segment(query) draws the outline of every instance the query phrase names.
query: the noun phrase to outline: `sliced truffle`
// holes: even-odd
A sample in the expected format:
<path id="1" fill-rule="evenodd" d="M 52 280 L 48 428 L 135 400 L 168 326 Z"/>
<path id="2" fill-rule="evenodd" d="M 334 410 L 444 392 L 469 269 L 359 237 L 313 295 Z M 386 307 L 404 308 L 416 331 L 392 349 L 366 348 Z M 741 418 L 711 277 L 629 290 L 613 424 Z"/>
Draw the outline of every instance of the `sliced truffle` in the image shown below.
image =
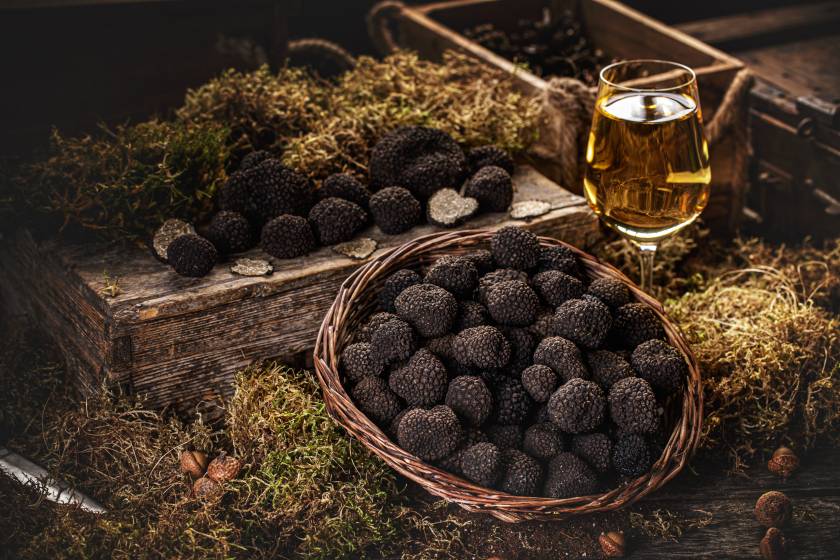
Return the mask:
<path id="1" fill-rule="evenodd" d="M 509 448 L 502 450 L 504 469 L 502 478 L 498 485 L 500 490 L 509 494 L 521 496 L 536 496 L 543 476 L 543 469 L 539 462 L 532 457 L 516 449 Z"/>
<path id="2" fill-rule="evenodd" d="M 576 278 L 560 271 L 552 270 L 548 270 L 536 274 L 532 279 L 531 283 L 534 288 L 542 300 L 548 305 L 556 307 L 571 299 L 579 298 L 583 295 L 585 288 L 582 282 Z"/>
<path id="3" fill-rule="evenodd" d="M 425 282 L 439 286 L 459 297 L 466 297 L 477 287 L 478 273 L 473 261 L 463 257 L 449 255 L 437 259 L 428 270 L 425 276 Z"/>
<path id="4" fill-rule="evenodd" d="M 491 253 L 498 266 L 520 270 L 527 270 L 533 268 L 538 264 L 540 255 L 540 246 L 537 237 L 531 232 L 515 226 L 505 226 L 497 231 L 491 238 Z"/>
<path id="5" fill-rule="evenodd" d="M 513 269 L 497 269 L 486 274 L 480 277 L 477 292 L 477 299 L 486 305 L 490 292 L 494 287 L 503 282 L 516 280 L 524 282 L 528 282 L 528 276 L 525 272 Z"/>
<path id="6" fill-rule="evenodd" d="M 488 324 L 488 313 L 486 308 L 481 304 L 474 301 L 468 300 L 458 302 L 459 310 L 453 330 L 456 333 L 468 328 L 484 325 Z"/>
<path id="7" fill-rule="evenodd" d="M 399 319 L 395 314 L 387 312 L 377 312 L 369 317 L 365 323 L 358 331 L 356 337 L 356 341 L 361 342 L 370 342 L 373 332 L 381 325 L 393 319 Z"/>
<path id="8" fill-rule="evenodd" d="M 421 336 L 429 338 L 437 337 L 449 332 L 455 320 L 458 310 L 457 301 L 452 294 L 441 287 L 426 283 L 411 285 L 401 292 L 393 302 L 398 316 L 410 323 Z"/>
<path id="9" fill-rule="evenodd" d="M 419 409 L 414 409 L 408 412 L 400 421 L 397 432 L 398 443 L 407 451 L 426 461 L 437 461 L 454 452 L 462 438 L 462 428 L 454 412 L 448 407 L 444 405 L 438 405 L 429 410 Z"/>
<path id="10" fill-rule="evenodd" d="M 482 212 L 505 212 L 509 207 L 513 199 L 513 187 L 510 173 L 498 166 L 485 166 L 473 174 L 464 186 L 464 196 L 476 199 Z"/>
<path id="11" fill-rule="evenodd" d="M 633 351 L 630 362 L 640 378 L 644 379 L 650 383 L 652 387 L 663 394 L 667 395 L 679 392 L 683 386 L 688 375 L 688 367 L 681 353 L 675 348 L 663 340 L 652 339 L 641 344 Z"/>
<path id="12" fill-rule="evenodd" d="M 413 407 L 426 406 L 442 403 L 447 391 L 448 376 L 446 369 L 440 359 L 427 349 L 421 348 L 411 357 L 406 365 L 393 372 L 389 377 L 389 386 L 393 392 L 406 401 L 408 405 Z"/>
<path id="13" fill-rule="evenodd" d="M 632 350 L 642 343 L 652 339 L 665 339 L 665 331 L 658 317 L 650 307 L 642 303 L 629 303 L 618 308 L 615 313 L 612 330 L 610 336 L 612 343 L 621 348 Z"/>
<path id="14" fill-rule="evenodd" d="M 502 449 L 511 448 L 518 449 L 522 447 L 523 437 L 523 430 L 521 426 L 517 425 L 503 425 L 495 424 L 488 427 L 486 430 L 489 440 Z"/>
<path id="15" fill-rule="evenodd" d="M 340 366 L 345 376 L 351 381 L 355 382 L 366 376 L 380 376 L 384 369 L 384 364 L 378 360 L 374 359 L 371 353 L 371 348 L 369 343 L 359 342 L 347 346 L 341 354 L 340 362 Z"/>
<path id="16" fill-rule="evenodd" d="M 323 245 L 332 245 L 352 239 L 356 233 L 362 229 L 367 221 L 367 215 L 363 208 L 352 202 L 342 199 L 333 197 L 324 199 L 317 203 L 309 212 L 309 219 L 316 235 Z"/>
<path id="17" fill-rule="evenodd" d="M 445 398 L 445 403 L 460 417 L 473 426 L 480 426 L 486 421 L 492 411 L 493 401 L 491 393 L 482 379 L 477 376 L 458 376 L 450 382 Z"/>
<path id="18" fill-rule="evenodd" d="M 612 447 L 612 442 L 606 434 L 602 433 L 593 433 L 589 434 L 577 434 L 572 439 L 572 451 L 587 462 L 594 470 L 600 473 L 606 472 L 610 467 L 610 458 Z"/>
<path id="19" fill-rule="evenodd" d="M 203 277 L 211 271 L 217 260 L 218 256 L 217 250 L 211 242 L 204 238 L 194 234 L 186 234 L 178 237 L 171 242 L 167 249 L 167 261 L 179 275 L 190 277 Z"/>
<path id="20" fill-rule="evenodd" d="M 613 445 L 611 456 L 613 467 L 619 474 L 629 477 L 635 477 L 640 476 L 648 471 L 652 465 L 652 459 L 649 447 L 644 437 L 637 434 L 628 433 L 620 435 Z"/>
<path id="21" fill-rule="evenodd" d="M 267 222 L 262 229 L 260 244 L 263 250 L 271 256 L 282 259 L 299 257 L 306 254 L 316 247 L 315 237 L 308 221 L 303 217 L 287 214 L 283 214 Z"/>
<path id="22" fill-rule="evenodd" d="M 370 212 L 374 221 L 383 233 L 393 235 L 405 232 L 421 222 L 422 214 L 421 203 L 407 190 L 401 187 L 387 187 L 373 194 L 369 201 Z"/>
<path id="23" fill-rule="evenodd" d="M 557 387 L 558 386 L 559 378 L 551 368 L 545 365 L 535 364 L 522 371 L 521 380 L 524 387 L 529 394 L 536 402 L 543 403 L 547 402 Z"/>
<path id="24" fill-rule="evenodd" d="M 510 359 L 510 344 L 499 329 L 491 326 L 479 326 L 466 329 L 457 334 L 453 342 L 453 350 L 456 360 L 465 365 L 480 368 L 500 368 L 505 366 Z"/>
<path id="25" fill-rule="evenodd" d="M 392 319 L 378 326 L 371 334 L 370 344 L 372 357 L 380 363 L 387 364 L 408 359 L 414 351 L 416 344 L 415 334 L 410 325 L 401 319 Z"/>
<path id="26" fill-rule="evenodd" d="M 608 308 L 603 304 L 597 301 L 582 299 L 571 299 L 559 306 L 555 312 L 554 323 L 554 333 L 586 348 L 593 349 L 600 347 L 607 336 L 612 326 L 612 318 Z"/>
<path id="27" fill-rule="evenodd" d="M 564 432 L 576 434 L 591 431 L 598 427 L 603 420 L 606 401 L 603 391 L 596 383 L 579 378 L 575 378 L 562 385 L 553 393 L 548 402 L 548 411 L 550 419 Z"/>
<path id="28" fill-rule="evenodd" d="M 235 212 L 227 211 L 219 211 L 212 219 L 207 230 L 207 238 L 216 248 L 219 254 L 223 255 L 242 252 L 251 248 L 254 244 L 254 232 L 250 224 L 244 216 Z"/>
<path id="29" fill-rule="evenodd" d="M 466 478 L 479 485 L 489 487 L 495 484 L 501 475 L 503 470 L 502 453 L 497 446 L 488 442 L 480 442 L 466 449 L 461 456 L 460 467 L 463 474 Z"/>
<path id="30" fill-rule="evenodd" d="M 524 328 L 510 327 L 502 327 L 501 330 L 510 343 L 511 349 L 511 358 L 507 366 L 507 371 L 513 374 L 517 375 L 532 364 L 532 357 L 536 342 L 528 330 Z"/>
<path id="31" fill-rule="evenodd" d="M 592 468 L 582 459 L 570 452 L 563 452 L 555 456 L 549 464 L 544 490 L 545 496 L 553 498 L 569 498 L 590 495 L 597 491 L 597 477 Z"/>
<path id="32" fill-rule="evenodd" d="M 579 276 L 579 267 L 577 258 L 569 248 L 560 244 L 559 246 L 541 247 L 538 262 L 538 271 L 553 270 L 560 271 L 572 276 Z"/>
<path id="33" fill-rule="evenodd" d="M 354 177 L 347 173 L 337 173 L 329 176 L 323 181 L 320 187 L 316 192 L 316 196 L 320 201 L 329 198 L 340 198 L 354 203 L 364 209 L 369 207 L 370 192 Z"/>
<path id="34" fill-rule="evenodd" d="M 387 383 L 381 378 L 374 376 L 366 376 L 359 381 L 351 392 L 353 399 L 361 411 L 377 423 L 388 425 L 400 411 L 402 407 L 397 396 L 389 389 Z"/>
<path id="35" fill-rule="evenodd" d="M 475 215 L 479 209 L 479 202 L 474 198 L 467 196 L 461 196 L 455 189 L 445 188 L 437 191 L 427 200 L 426 211 L 427 222 L 438 227 L 451 228 L 461 224 Z"/>
<path id="36" fill-rule="evenodd" d="M 498 323 L 511 326 L 523 326 L 531 324 L 536 317 L 539 306 L 539 299 L 536 294 L 526 282 L 518 280 L 497 283 L 490 291 L 487 297 L 487 308 L 492 318 Z"/>
<path id="37" fill-rule="evenodd" d="M 592 281 L 587 289 L 587 293 L 596 297 L 612 309 L 616 309 L 630 302 L 631 300 L 631 294 L 629 289 L 626 284 L 616 279 L 608 277 L 604 277 Z"/>
<path id="38" fill-rule="evenodd" d="M 588 378 L 588 372 L 583 364 L 580 352 L 573 342 L 561 337 L 549 337 L 542 340 L 534 352 L 533 359 L 534 363 L 547 366 L 565 382 L 575 378 Z"/>
<path id="39" fill-rule="evenodd" d="M 534 404 L 533 400 L 524 388 L 520 380 L 513 378 L 505 378 L 495 385 L 493 394 L 494 398 L 496 423 L 504 425 L 512 425 L 522 423 L 528 416 Z"/>
<path id="40" fill-rule="evenodd" d="M 592 380 L 596 382 L 606 391 L 610 389 L 614 383 L 621 379 L 634 376 L 633 368 L 630 365 L 621 355 L 607 350 L 595 350 L 587 353 L 586 356 L 590 371 Z"/>
<path id="41" fill-rule="evenodd" d="M 422 282 L 420 275 L 416 272 L 410 269 L 400 269 L 389 276 L 384 282 L 381 290 L 378 295 L 380 306 L 383 310 L 393 313 L 395 312 L 394 301 L 399 294 L 408 287 Z"/>
<path id="42" fill-rule="evenodd" d="M 486 145 L 472 148 L 466 154 L 470 172 L 475 173 L 483 167 L 492 166 L 500 167 L 508 173 L 512 175 L 514 171 L 514 162 L 510 155 L 504 150 L 494 145 Z"/>
<path id="43" fill-rule="evenodd" d="M 619 427 L 623 431 L 633 433 L 647 433 L 655 431 L 659 425 L 658 408 L 654 392 L 646 380 L 636 377 L 627 377 L 614 383 L 609 391 L 608 399 L 611 418 Z"/>
<path id="44" fill-rule="evenodd" d="M 565 450 L 565 446 L 562 432 L 554 425 L 549 422 L 534 424 L 525 430 L 523 441 L 523 450 L 528 454 L 536 458 L 546 460 Z"/>

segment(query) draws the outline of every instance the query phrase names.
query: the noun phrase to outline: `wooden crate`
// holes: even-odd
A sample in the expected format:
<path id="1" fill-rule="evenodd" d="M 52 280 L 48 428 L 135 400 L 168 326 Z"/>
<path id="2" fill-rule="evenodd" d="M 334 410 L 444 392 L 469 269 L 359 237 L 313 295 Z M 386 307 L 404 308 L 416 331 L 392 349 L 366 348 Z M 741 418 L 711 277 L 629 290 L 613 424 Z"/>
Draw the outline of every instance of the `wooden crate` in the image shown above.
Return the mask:
<path id="1" fill-rule="evenodd" d="M 613 0 L 455 0 L 413 7 L 404 7 L 396 16 L 400 43 L 428 58 L 439 59 L 444 51 L 452 49 L 466 52 L 484 63 L 514 74 L 522 90 L 537 96 L 548 87 L 546 81 L 461 35 L 460 30 L 490 21 L 500 29 L 512 29 L 520 19 L 541 19 L 543 10 L 573 9 L 577 14 L 594 44 L 610 55 L 623 59 L 654 58 L 678 61 L 693 68 L 698 77 L 702 108 L 706 115 L 713 115 L 735 75 L 743 66 L 738 60 L 702 42 Z M 713 183 L 710 202 L 703 216 L 715 229 L 730 231 L 736 227 L 741 218 L 743 185 L 733 185 L 736 173 L 731 140 L 727 139 L 713 147 L 711 157 Z M 536 166 L 554 180 L 561 180 L 555 166 L 549 161 L 535 161 Z M 581 193 L 582 185 L 563 185 L 573 192 Z"/>
<path id="2" fill-rule="evenodd" d="M 226 264 L 220 264 L 204 279 L 181 278 L 148 251 L 90 244 L 68 245 L 53 241 L 37 242 L 25 230 L 0 246 L 0 284 L 6 305 L 17 304 L 53 336 L 64 354 L 81 394 L 90 394 L 104 382 L 121 386 L 127 391 L 144 395 L 152 407 L 171 406 L 180 411 L 230 394 L 234 373 L 256 360 L 293 355 L 311 349 L 321 321 L 343 280 L 361 263 L 323 248 L 305 257 L 274 262 L 276 269 L 272 276 L 255 278 L 233 275 Z M 515 200 L 541 199 L 552 203 L 552 211 L 528 223 L 516 222 L 535 231 L 585 247 L 599 237 L 598 221 L 583 199 L 564 190 L 532 168 L 522 165 L 514 175 Z M 363 234 L 379 241 L 378 252 L 436 230 L 425 224 L 399 236 L 383 236 L 375 226 Z M 483 214 L 463 227 L 491 227 L 511 223 L 506 214 Z M 108 279 L 117 281 L 120 293 L 112 298 L 105 290 Z M 265 256 L 255 248 L 253 256 Z"/>

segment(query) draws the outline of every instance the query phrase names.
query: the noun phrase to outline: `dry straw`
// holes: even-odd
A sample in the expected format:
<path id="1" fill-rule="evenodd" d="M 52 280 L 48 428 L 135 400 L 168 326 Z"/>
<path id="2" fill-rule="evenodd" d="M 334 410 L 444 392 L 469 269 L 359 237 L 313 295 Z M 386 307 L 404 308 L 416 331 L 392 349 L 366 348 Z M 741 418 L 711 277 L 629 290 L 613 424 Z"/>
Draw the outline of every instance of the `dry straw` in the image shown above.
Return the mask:
<path id="1" fill-rule="evenodd" d="M 668 319 L 660 303 L 642 291 L 617 269 L 574 247 L 547 237 L 539 238 L 543 246 L 566 245 L 577 255 L 585 272 L 591 279 L 613 277 L 627 284 L 636 299 L 650 306 L 663 322 L 669 342 L 683 353 L 689 363 L 689 378 L 681 403 L 677 398 L 667 404 L 666 419 L 671 435 L 661 455 L 648 473 L 603 494 L 563 499 L 515 496 L 479 486 L 424 462 L 401 448 L 355 406 L 342 383 L 338 371 L 338 360 L 342 350 L 373 308 L 378 287 L 389 274 L 401 268 L 418 268 L 445 254 L 463 254 L 488 245 L 493 230 L 471 230 L 430 234 L 388 251 L 358 269 L 344 282 L 319 331 L 314 354 L 315 367 L 328 410 L 338 423 L 399 473 L 417 483 L 432 494 L 457 504 L 468 511 L 488 513 L 501 520 L 511 522 L 544 519 L 560 519 L 577 514 L 612 511 L 629 505 L 660 488 L 680 472 L 697 446 L 702 426 L 702 397 L 700 372 L 694 357 L 678 328 Z"/>

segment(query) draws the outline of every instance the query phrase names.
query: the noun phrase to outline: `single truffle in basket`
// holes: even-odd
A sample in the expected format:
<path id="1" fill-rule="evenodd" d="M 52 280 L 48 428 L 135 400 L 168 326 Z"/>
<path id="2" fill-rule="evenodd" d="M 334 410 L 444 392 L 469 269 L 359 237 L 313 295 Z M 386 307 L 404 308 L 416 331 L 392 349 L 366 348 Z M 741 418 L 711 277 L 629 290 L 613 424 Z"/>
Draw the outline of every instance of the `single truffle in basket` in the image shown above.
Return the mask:
<path id="1" fill-rule="evenodd" d="M 190 277 L 203 277 L 209 273 L 217 261 L 219 255 L 211 242 L 204 238 L 194 234 L 186 234 L 178 237 L 171 242 L 167 249 L 167 261 L 179 275 Z"/>
<path id="2" fill-rule="evenodd" d="M 485 249 L 478 249 L 464 256 L 473 262 L 477 269 L 479 276 L 482 276 L 490 272 L 495 269 L 495 264 L 492 258 L 492 255 L 490 251 Z"/>
<path id="3" fill-rule="evenodd" d="M 474 173 L 483 168 L 489 166 L 493 166 L 500 167 L 508 173 L 512 175 L 514 171 L 514 162 L 510 155 L 504 150 L 494 145 L 485 145 L 469 149 L 466 155 L 470 172 Z"/>
<path id="4" fill-rule="evenodd" d="M 507 425 L 493 424 L 486 429 L 489 440 L 499 447 L 503 449 L 511 448 L 518 449 L 522 447 L 524 433 L 521 425 Z"/>
<path id="5" fill-rule="evenodd" d="M 493 399 L 490 391 L 480 376 L 458 376 L 451 381 L 446 392 L 445 403 L 461 418 L 474 427 L 481 426 L 489 417 L 493 407 Z"/>
<path id="6" fill-rule="evenodd" d="M 487 297 L 487 308 L 492 318 L 499 324 L 513 326 L 523 326 L 531 324 L 535 320 L 539 307 L 539 299 L 536 294 L 526 282 L 515 280 L 497 283 L 490 291 Z"/>
<path id="7" fill-rule="evenodd" d="M 367 215 L 363 208 L 352 202 L 342 199 L 333 197 L 324 199 L 317 203 L 309 212 L 309 219 L 316 235 L 323 245 L 332 245 L 352 239 L 356 233 L 363 228 L 367 220 Z"/>
<path id="8" fill-rule="evenodd" d="M 425 282 L 436 285 L 443 288 L 458 297 L 468 296 L 476 288 L 478 280 L 478 272 L 473 262 L 465 257 L 448 255 L 437 259 L 428 270 L 425 276 Z"/>
<path id="9" fill-rule="evenodd" d="M 391 319 L 380 325 L 372 332 L 370 342 L 371 354 L 374 360 L 386 364 L 409 359 L 416 346 L 416 339 L 414 331 L 409 324 L 400 319 Z"/>
<path id="10" fill-rule="evenodd" d="M 466 158 L 458 144 L 446 133 L 437 129 L 419 126 L 408 126 L 399 128 L 381 138 L 372 149 L 369 163 L 370 187 L 375 190 L 395 186 L 404 187 L 420 198 L 425 199 L 441 188 L 451 188 L 461 184 L 466 171 Z"/>
<path id="11" fill-rule="evenodd" d="M 316 247 L 315 237 L 308 221 L 304 218 L 296 215 L 284 214 L 272 219 L 265 224 L 262 229 L 260 244 L 263 250 L 271 256 L 282 259 L 299 257 L 306 254 Z"/>
<path id="12" fill-rule="evenodd" d="M 219 253 L 224 255 L 246 251 L 254 245 L 254 232 L 248 220 L 239 213 L 228 211 L 220 211 L 212 218 L 207 231 L 207 238 L 216 248 Z"/>
<path id="13" fill-rule="evenodd" d="M 379 302 L 382 309 L 391 313 L 395 312 L 394 301 L 399 294 L 404 290 L 410 286 L 421 283 L 422 279 L 418 273 L 410 269 L 400 269 L 393 273 L 384 281 L 383 286 L 378 295 Z"/>
<path id="14" fill-rule="evenodd" d="M 579 276 L 579 266 L 577 258 L 571 250 L 567 247 L 562 245 L 557 246 L 541 247 L 538 261 L 537 270 L 541 271 L 550 270 L 556 270 L 572 276 Z"/>
<path id="15" fill-rule="evenodd" d="M 531 284 L 534 288 L 542 300 L 549 306 L 556 307 L 571 299 L 579 298 L 585 293 L 585 288 L 582 282 L 576 278 L 560 271 L 552 270 L 547 270 L 536 274 L 532 279 Z"/>
<path id="16" fill-rule="evenodd" d="M 560 386 L 549 399 L 548 404 L 549 417 L 562 431 L 573 434 L 591 431 L 598 427 L 603 420 L 606 401 L 603 391 L 596 383 L 579 378 L 575 378 Z"/>
<path id="17" fill-rule="evenodd" d="M 530 455 L 536 458 L 545 460 L 550 458 L 565 450 L 565 445 L 562 432 L 554 425 L 550 422 L 533 424 L 525 430 L 523 441 L 523 450 Z"/>
<path id="18" fill-rule="evenodd" d="M 502 450 L 503 466 L 503 475 L 498 487 L 501 491 L 518 496 L 536 496 L 543 476 L 543 468 L 536 459 L 516 449 L 509 448 Z"/>
<path id="19" fill-rule="evenodd" d="M 535 364 L 522 371 L 521 380 L 524 387 L 529 394 L 536 402 L 542 403 L 546 403 L 557 387 L 559 382 L 559 378 L 551 368 L 545 365 Z"/>
<path id="20" fill-rule="evenodd" d="M 501 330 L 510 343 L 511 349 L 511 358 L 507 366 L 507 371 L 513 375 L 518 375 L 524 370 L 532 364 L 532 357 L 536 342 L 531 334 L 527 329 L 516 327 L 502 327 Z"/>
<path id="21" fill-rule="evenodd" d="M 498 166 L 485 166 L 473 174 L 464 186 L 464 196 L 473 198 L 478 201 L 479 207 L 483 212 L 505 212 L 510 206 L 513 199 L 513 187 L 510 173 Z"/>
<path id="22" fill-rule="evenodd" d="M 408 412 L 400 421 L 397 432 L 398 443 L 407 451 L 426 461 L 437 461 L 454 452 L 462 438 L 462 428 L 454 412 L 448 407 L 444 405 L 438 405 L 429 410 L 419 409 L 414 409 Z"/>
<path id="23" fill-rule="evenodd" d="M 553 327 L 555 334 L 568 339 L 577 344 L 586 348 L 593 349 L 600 347 L 607 336 L 612 325 L 612 319 L 608 307 L 596 299 L 573 299 L 565 302 L 558 307 L 555 313 Z"/>
<path id="24" fill-rule="evenodd" d="M 534 337 L 540 340 L 553 336 L 554 308 L 541 308 L 538 312 L 534 322 L 527 327 Z"/>
<path id="25" fill-rule="evenodd" d="M 479 326 L 466 329 L 457 334 L 453 342 L 453 350 L 456 360 L 464 365 L 480 368 L 500 368 L 505 366 L 510 359 L 510 344 L 500 330 L 491 326 Z"/>
<path id="26" fill-rule="evenodd" d="M 370 212 L 374 221 L 383 233 L 393 235 L 405 232 L 421 222 L 422 214 L 422 208 L 420 203 L 407 189 L 400 187 L 387 187 L 373 194 L 369 201 Z"/>
<path id="27" fill-rule="evenodd" d="M 487 442 L 482 442 L 474 445 L 465 450 L 461 456 L 460 465 L 461 471 L 466 478 L 479 485 L 489 487 L 494 485 L 502 474 L 503 468 L 502 453 L 498 447 L 491 443 Z"/>
<path id="28" fill-rule="evenodd" d="M 612 309 L 616 309 L 630 302 L 631 298 L 630 291 L 626 284 L 616 279 L 608 277 L 604 277 L 593 280 L 587 289 L 587 293 L 594 296 Z"/>
<path id="29" fill-rule="evenodd" d="M 349 380 L 354 382 L 359 380 L 366 376 L 380 376 L 384 369 L 384 364 L 372 357 L 370 343 L 358 342 L 347 346 L 342 353 L 340 360 L 340 366 L 344 374 Z"/>
<path id="30" fill-rule="evenodd" d="M 659 425 L 658 405 L 653 390 L 645 380 L 637 377 L 627 377 L 614 383 L 610 389 L 608 397 L 610 413 L 612 419 L 622 431 L 633 433 L 649 433 L 655 431 Z"/>
<path id="31" fill-rule="evenodd" d="M 457 333 L 465 329 L 488 324 L 488 313 L 486 308 L 480 303 L 470 300 L 465 301 L 460 301 L 458 305 L 459 309 L 455 324 L 453 327 L 453 332 Z"/>
<path id="32" fill-rule="evenodd" d="M 608 436 L 603 433 L 598 432 L 586 434 L 576 434 L 572 439 L 572 451 L 587 462 L 594 470 L 600 473 L 606 472 L 610 467 L 610 458 L 612 447 L 612 443 Z"/>
<path id="33" fill-rule="evenodd" d="M 629 363 L 620 354 L 606 350 L 595 350 L 587 353 L 586 358 L 591 374 L 592 380 L 599 384 L 605 391 L 609 390 L 615 382 L 625 378 L 634 376 L 635 373 Z"/>
<path id="34" fill-rule="evenodd" d="M 638 434 L 627 433 L 620 435 L 613 445 L 611 456 L 613 467 L 619 474 L 629 477 L 635 477 L 640 476 L 650 470 L 653 462 L 649 447 L 644 437 Z"/>
<path id="35" fill-rule="evenodd" d="M 351 392 L 352 398 L 359 408 L 363 412 L 376 423 L 388 425 L 400 411 L 402 407 L 397 396 L 389 389 L 387 383 L 381 378 L 374 376 L 365 376 L 357 383 Z"/>
<path id="36" fill-rule="evenodd" d="M 639 377 L 648 381 L 654 389 L 666 395 L 672 394 L 680 391 L 683 386 L 688 375 L 688 367 L 682 355 L 677 349 L 660 339 L 652 339 L 637 346 L 631 356 L 631 363 Z"/>
<path id="37" fill-rule="evenodd" d="M 483 275 L 479 279 L 476 299 L 486 305 L 490 293 L 498 284 L 508 281 L 517 281 L 528 282 L 528 276 L 525 272 L 513 269 L 503 269 L 495 270 Z"/>
<path id="38" fill-rule="evenodd" d="M 427 283 L 411 285 L 396 297 L 394 304 L 398 316 L 410 323 L 422 337 L 432 338 L 441 336 L 449 332 L 455 320 L 458 310 L 458 305 L 454 296 L 443 288 Z"/>
<path id="39" fill-rule="evenodd" d="M 574 343 L 562 337 L 549 337 L 542 340 L 535 350 L 533 357 L 534 364 L 546 365 L 550 368 L 565 382 L 575 378 L 588 378 L 588 372 L 583 364 L 580 352 Z"/>
<path id="40" fill-rule="evenodd" d="M 369 207 L 370 192 L 354 177 L 347 173 L 337 173 L 329 176 L 323 181 L 320 187 L 316 192 L 316 196 L 320 201 L 329 198 L 339 198 L 352 202 L 365 209 Z"/>
<path id="41" fill-rule="evenodd" d="M 652 339 L 665 339 L 665 332 L 660 320 L 652 309 L 643 303 L 628 303 L 618 308 L 615 313 L 612 330 L 610 334 L 611 341 L 617 346 L 631 350 L 642 343 Z"/>
<path id="42" fill-rule="evenodd" d="M 252 223 L 258 226 L 273 218 L 283 214 L 306 215 L 311 207 L 314 196 L 314 190 L 311 183 L 306 177 L 283 165 L 275 158 L 268 158 L 249 168 L 232 173 L 217 195 L 217 202 L 220 209 L 241 213 Z"/>
<path id="43" fill-rule="evenodd" d="M 485 442 L 489 441 L 487 435 L 483 432 L 476 428 L 470 427 L 464 427 L 463 432 L 462 441 L 454 452 L 441 459 L 436 462 L 437 466 L 452 473 L 462 475 L 461 464 L 461 459 L 465 451 L 477 443 Z"/>
<path id="44" fill-rule="evenodd" d="M 425 348 L 421 348 L 411 357 L 406 365 L 391 373 L 389 377 L 389 387 L 411 407 L 426 406 L 442 403 L 447 390 L 448 375 L 445 366 L 434 354 Z"/>
<path id="45" fill-rule="evenodd" d="M 524 388 L 520 380 L 512 377 L 508 377 L 503 379 L 494 387 L 493 398 L 494 396 L 496 422 L 503 425 L 511 425 L 520 424 L 527 418 L 531 411 L 534 403 L 530 396 Z"/>
<path id="46" fill-rule="evenodd" d="M 527 270 L 533 268 L 538 264 L 540 256 L 540 246 L 537 237 L 531 232 L 515 226 L 505 226 L 497 231 L 491 238 L 491 252 L 496 263 L 499 267 L 521 270 Z"/>
<path id="47" fill-rule="evenodd" d="M 553 498 L 569 498 L 589 495 L 595 493 L 597 489 L 597 477 L 592 468 L 582 459 L 570 452 L 564 452 L 555 456 L 549 464 L 547 477 L 544 489 L 545 496 Z"/>
<path id="48" fill-rule="evenodd" d="M 356 335 L 356 341 L 361 342 L 370 342 L 373 332 L 381 325 L 393 319 L 399 319 L 394 313 L 384 312 L 378 312 L 371 315 L 362 327 L 358 331 Z"/>

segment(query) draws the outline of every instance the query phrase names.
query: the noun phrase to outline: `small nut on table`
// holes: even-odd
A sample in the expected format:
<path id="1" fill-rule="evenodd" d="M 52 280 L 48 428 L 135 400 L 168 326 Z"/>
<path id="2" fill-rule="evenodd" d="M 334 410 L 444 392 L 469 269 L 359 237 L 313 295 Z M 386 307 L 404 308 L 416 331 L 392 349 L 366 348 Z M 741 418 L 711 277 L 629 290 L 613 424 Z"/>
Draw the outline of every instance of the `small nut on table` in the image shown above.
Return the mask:
<path id="1" fill-rule="evenodd" d="M 237 459 L 222 452 L 220 455 L 211 461 L 207 468 L 207 476 L 217 482 L 226 482 L 234 479 L 238 474 L 241 468 L 241 462 Z"/>
<path id="2" fill-rule="evenodd" d="M 760 553 L 765 560 L 780 560 L 785 557 L 786 547 L 786 542 L 783 534 L 778 528 L 770 527 L 760 542 Z"/>
<path id="3" fill-rule="evenodd" d="M 792 450 L 786 447 L 779 447 L 773 454 L 771 458 L 768 462 L 768 470 L 774 474 L 785 479 L 791 476 L 798 468 L 800 463 L 798 458 Z"/>
<path id="4" fill-rule="evenodd" d="M 193 450 L 184 450 L 180 456 L 180 467 L 182 472 L 187 473 L 194 479 L 198 479 L 205 475 L 208 464 L 208 459 L 207 454 L 201 451 Z"/>
<path id="5" fill-rule="evenodd" d="M 756 520 L 763 526 L 779 528 L 786 524 L 791 517 L 792 509 L 792 505 L 790 500 L 784 493 L 776 491 L 771 491 L 765 493 L 759 497 L 756 503 L 754 512 Z"/>
<path id="6" fill-rule="evenodd" d="M 623 557 L 625 554 L 625 540 L 623 532 L 612 532 L 602 533 L 599 537 L 599 542 L 604 553 L 608 557 L 614 558 Z"/>

